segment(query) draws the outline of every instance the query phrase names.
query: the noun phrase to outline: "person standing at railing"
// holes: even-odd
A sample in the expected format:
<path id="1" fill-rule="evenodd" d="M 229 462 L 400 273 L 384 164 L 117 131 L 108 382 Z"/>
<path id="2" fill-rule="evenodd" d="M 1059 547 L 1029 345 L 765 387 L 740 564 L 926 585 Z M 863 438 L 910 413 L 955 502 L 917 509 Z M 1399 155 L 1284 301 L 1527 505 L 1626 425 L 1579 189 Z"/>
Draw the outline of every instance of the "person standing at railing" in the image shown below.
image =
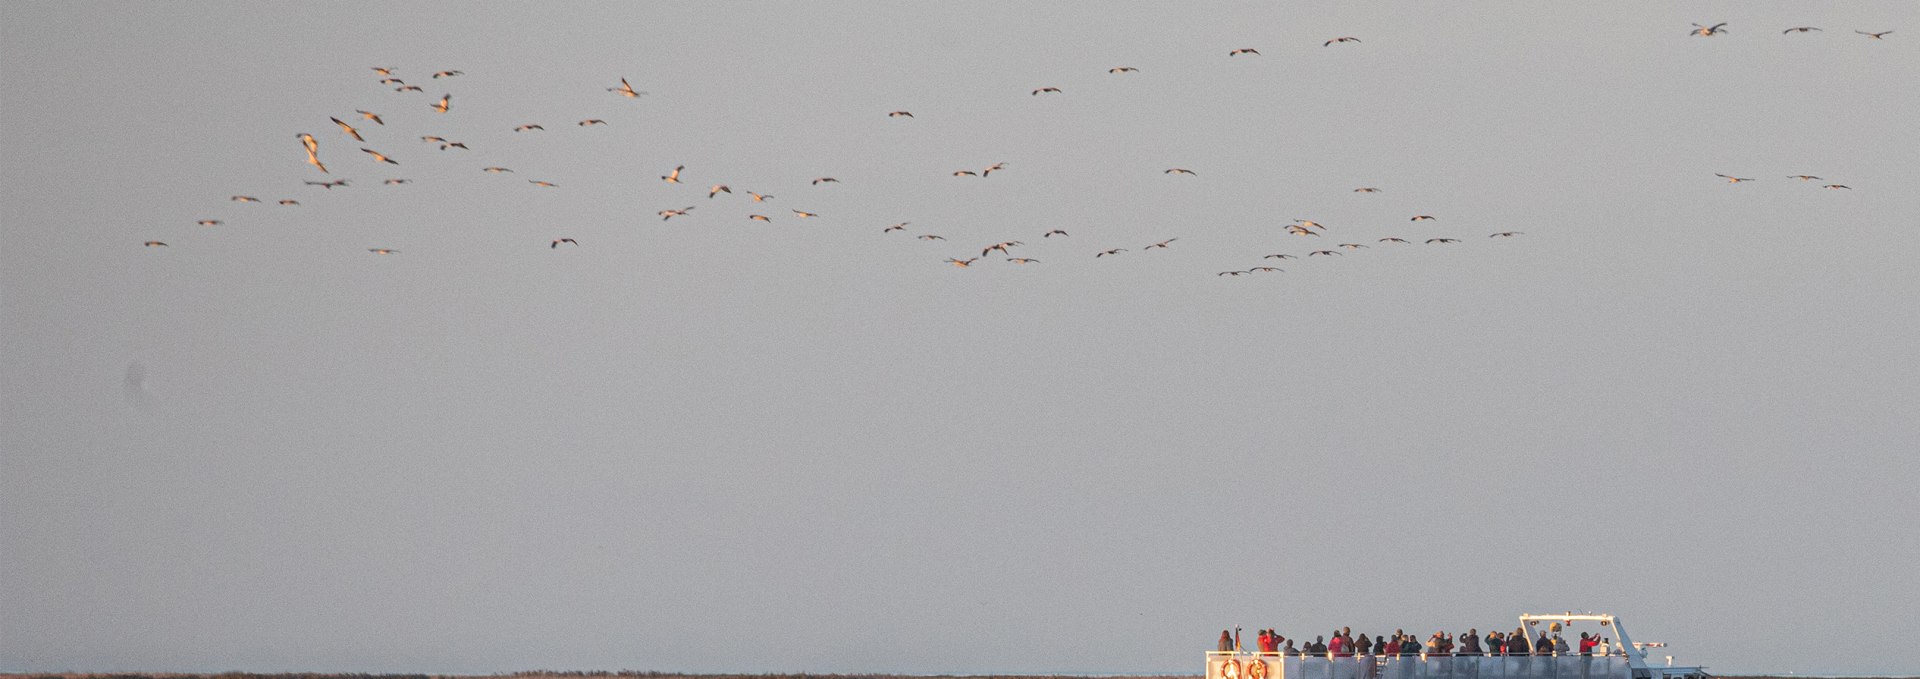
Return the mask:
<path id="1" fill-rule="evenodd" d="M 1345 641 L 1339 630 L 1335 630 L 1331 636 L 1332 638 L 1326 642 L 1326 646 L 1329 657 L 1341 657 L 1346 655 L 1346 650 Z"/>
<path id="2" fill-rule="evenodd" d="M 1587 632 L 1582 632 L 1578 644 L 1579 654 L 1583 656 L 1592 656 L 1595 648 L 1599 642 L 1598 636 L 1589 636 Z"/>
<path id="3" fill-rule="evenodd" d="M 1307 654 L 1317 657 L 1325 657 L 1328 651 L 1327 645 L 1324 641 L 1324 637 L 1316 636 L 1315 641 L 1306 648 Z"/>
<path id="4" fill-rule="evenodd" d="M 1488 655 L 1493 656 L 1499 656 L 1505 654 L 1505 643 L 1501 632 L 1494 631 L 1489 633 L 1486 639 L 1486 646 Z"/>
<path id="5" fill-rule="evenodd" d="M 1507 645 L 1507 656 L 1521 656 L 1530 655 L 1531 651 L 1528 647 L 1526 634 L 1523 628 L 1516 628 L 1511 634 L 1506 637 Z"/>
<path id="6" fill-rule="evenodd" d="M 1477 632 L 1477 628 L 1471 628 L 1468 632 L 1459 636 L 1460 644 L 1459 655 L 1465 655 L 1478 656 L 1482 654 L 1481 640 Z"/>
<path id="7" fill-rule="evenodd" d="M 1291 639 L 1286 639 L 1284 648 L 1280 652 L 1285 656 L 1297 656 L 1301 655 L 1301 651 L 1295 647 L 1295 641 Z"/>
<path id="8" fill-rule="evenodd" d="M 1235 650 L 1233 638 L 1229 630 L 1222 630 L 1217 645 L 1217 651 L 1224 652 L 1231 652 Z"/>
<path id="9" fill-rule="evenodd" d="M 1551 655 L 1553 651 L 1554 647 L 1552 640 L 1548 638 L 1547 634 L 1543 631 L 1536 642 L 1534 648 L 1534 654 L 1542 656 Z"/>

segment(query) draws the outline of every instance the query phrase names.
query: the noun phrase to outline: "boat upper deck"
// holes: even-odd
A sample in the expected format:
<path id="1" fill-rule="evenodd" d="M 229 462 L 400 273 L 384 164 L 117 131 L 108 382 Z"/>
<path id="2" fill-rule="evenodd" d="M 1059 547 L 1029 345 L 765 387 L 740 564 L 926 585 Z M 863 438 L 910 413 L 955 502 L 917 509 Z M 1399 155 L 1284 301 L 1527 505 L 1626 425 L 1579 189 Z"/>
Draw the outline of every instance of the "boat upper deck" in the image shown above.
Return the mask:
<path id="1" fill-rule="evenodd" d="M 1628 658 L 1622 655 L 1474 656 L 1460 655 L 1342 656 L 1312 655 L 1308 656 L 1229 651 L 1208 653 L 1205 679 L 1647 679 L 1635 675 Z"/>

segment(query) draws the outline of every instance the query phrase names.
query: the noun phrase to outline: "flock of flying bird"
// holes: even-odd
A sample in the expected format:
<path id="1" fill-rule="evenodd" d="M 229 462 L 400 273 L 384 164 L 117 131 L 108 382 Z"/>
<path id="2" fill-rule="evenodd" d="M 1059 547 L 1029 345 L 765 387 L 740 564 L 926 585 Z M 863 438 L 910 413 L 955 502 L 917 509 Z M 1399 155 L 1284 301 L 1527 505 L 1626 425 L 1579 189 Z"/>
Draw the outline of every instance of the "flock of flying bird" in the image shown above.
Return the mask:
<path id="1" fill-rule="evenodd" d="M 1464 242 L 1460 238 L 1441 236 L 1407 238 L 1391 235 L 1354 242 L 1342 242 L 1306 251 L 1304 255 L 1281 252 L 1262 255 L 1261 261 L 1340 256 L 1366 248 L 1414 245 L 1449 245 Z M 379 166 L 399 166 L 399 160 L 368 145 L 364 127 L 386 128 L 382 113 L 355 108 L 352 124 L 338 116 L 327 117 L 345 139 Z M 305 162 L 325 178 L 303 181 L 306 185 L 330 191 L 350 186 L 349 178 L 338 178 L 323 159 L 322 141 L 313 134 L 303 132 L 296 135 L 305 153 Z M 1019 240 L 1004 240 L 984 246 L 977 256 L 950 256 L 942 262 L 960 268 L 972 267 L 997 252 L 1008 264 L 1041 264 L 1040 258 L 1016 255 L 1014 250 L 1027 244 Z M 395 67 L 370 67 L 379 85 L 392 87 L 396 93 L 425 93 L 423 86 L 405 83 Z M 1317 242 L 1330 233 L 1327 225 L 1308 219 L 1296 219 L 1283 227 L 1286 234 Z M 436 134 L 424 134 L 417 138 L 443 152 L 471 151 L 466 143 Z M 998 162 L 984 168 L 953 170 L 951 176 L 983 178 L 1008 169 L 1008 163 Z M 1230 277 L 1282 272 L 1278 267 L 1264 265 L 1216 272 L 1215 276 Z M 620 77 L 618 86 L 604 88 L 615 96 L 634 100 L 648 95 Z M 1710 25 L 1694 24 L 1690 36 L 1713 37 L 1727 32 L 1727 22 Z M 442 116 L 455 110 L 450 92 L 423 106 Z M 656 214 L 663 220 L 689 216 L 697 205 L 660 209 Z M 686 165 L 678 165 L 658 179 L 666 184 L 682 184 Z M 561 235 L 547 242 L 550 249 L 581 246 L 578 239 Z M 1093 259 L 1112 257 L 1133 251 L 1126 247 L 1108 247 L 1093 251 Z M 717 183 L 705 188 L 708 200 L 734 192 L 729 184 Z M 1140 248 L 1141 253 L 1172 248 L 1178 237 L 1160 240 Z M 746 215 L 748 221 L 772 223 L 775 210 L 757 210 Z M 1168 177 L 1199 177 L 1196 171 L 1174 166 L 1163 171 Z M 511 128 L 514 133 L 542 132 L 547 128 L 538 123 L 522 123 Z M 465 75 L 460 70 L 442 70 L 429 75 L 435 82 Z M 1323 47 L 1362 42 L 1358 37 L 1342 36 L 1325 40 Z M 1227 58 L 1261 56 L 1253 47 L 1228 50 Z M 1060 87 L 1048 86 L 1031 89 L 1030 96 L 1065 94 Z M 774 199 L 774 195 L 745 191 L 755 207 Z M 605 119 L 589 117 L 574 123 L 583 128 L 609 125 Z M 880 229 L 881 235 L 905 231 L 911 223 L 902 221 Z M 1489 233 L 1486 238 L 1501 239 L 1524 235 L 1524 231 L 1506 230 Z M 1055 228 L 1040 235 L 1042 239 L 1071 238 L 1067 230 Z M 559 185 L 543 179 L 524 180 L 537 189 L 554 189 Z M 1752 182 L 1755 178 L 1715 173 L 1730 184 Z M 841 183 L 835 176 L 820 176 L 809 181 L 812 186 Z M 1113 77 L 1141 71 L 1128 65 L 1107 69 Z M 264 203 L 262 199 L 248 195 L 232 195 L 232 203 Z M 1782 34 L 1821 32 L 1819 27 L 1802 26 L 1785 29 Z M 913 238 L 934 243 L 947 241 L 940 234 L 920 233 Z M 821 216 L 801 209 L 787 209 L 795 218 L 804 220 Z M 401 251 L 387 247 L 370 247 L 365 250 L 376 255 L 393 255 Z M 888 118 L 911 119 L 915 115 L 906 109 L 886 112 Z M 1873 40 L 1883 40 L 1893 30 L 1876 32 L 1854 31 Z M 489 174 L 514 173 L 509 167 L 489 166 L 478 169 Z M 1367 186 L 1351 189 L 1355 194 L 1380 194 L 1383 189 Z M 1437 221 L 1434 215 L 1422 214 L 1410 216 L 1410 223 Z M 202 227 L 224 225 L 223 219 L 206 218 L 196 221 Z M 384 185 L 409 184 L 412 179 L 395 177 L 381 180 Z M 1814 175 L 1793 175 L 1788 178 L 1808 182 L 1826 180 Z M 152 239 L 143 243 L 148 248 L 169 247 L 167 242 Z M 298 199 L 286 198 L 276 200 L 280 206 L 299 206 Z M 1828 182 L 1821 188 L 1846 191 L 1852 187 Z"/>

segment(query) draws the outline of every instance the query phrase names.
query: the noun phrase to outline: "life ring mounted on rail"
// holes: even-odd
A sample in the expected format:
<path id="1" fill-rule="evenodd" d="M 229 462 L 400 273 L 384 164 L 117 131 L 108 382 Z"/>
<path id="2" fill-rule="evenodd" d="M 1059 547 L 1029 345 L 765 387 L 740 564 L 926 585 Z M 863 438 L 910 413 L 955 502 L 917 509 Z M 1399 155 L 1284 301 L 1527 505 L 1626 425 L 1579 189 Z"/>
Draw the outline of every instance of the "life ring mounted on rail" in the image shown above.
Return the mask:
<path id="1" fill-rule="evenodd" d="M 1263 660 L 1257 658 L 1248 661 L 1246 668 L 1246 679 L 1266 679 L 1268 673 L 1267 663 Z"/>
<path id="2" fill-rule="evenodd" d="M 1241 666 L 1239 660 L 1232 658 L 1227 658 L 1222 663 L 1220 679 L 1240 679 L 1240 672 Z"/>

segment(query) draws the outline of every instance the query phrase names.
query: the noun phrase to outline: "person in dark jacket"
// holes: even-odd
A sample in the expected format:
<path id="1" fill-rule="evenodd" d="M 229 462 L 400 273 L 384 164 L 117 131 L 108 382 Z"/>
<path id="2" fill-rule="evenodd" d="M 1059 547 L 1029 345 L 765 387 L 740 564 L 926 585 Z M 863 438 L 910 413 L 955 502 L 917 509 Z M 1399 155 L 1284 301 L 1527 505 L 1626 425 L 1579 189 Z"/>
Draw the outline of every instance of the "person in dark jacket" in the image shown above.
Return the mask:
<path id="1" fill-rule="evenodd" d="M 1223 652 L 1230 652 L 1234 650 L 1234 645 L 1231 633 L 1227 630 L 1223 630 L 1220 635 L 1217 645 L 1217 650 Z"/>

